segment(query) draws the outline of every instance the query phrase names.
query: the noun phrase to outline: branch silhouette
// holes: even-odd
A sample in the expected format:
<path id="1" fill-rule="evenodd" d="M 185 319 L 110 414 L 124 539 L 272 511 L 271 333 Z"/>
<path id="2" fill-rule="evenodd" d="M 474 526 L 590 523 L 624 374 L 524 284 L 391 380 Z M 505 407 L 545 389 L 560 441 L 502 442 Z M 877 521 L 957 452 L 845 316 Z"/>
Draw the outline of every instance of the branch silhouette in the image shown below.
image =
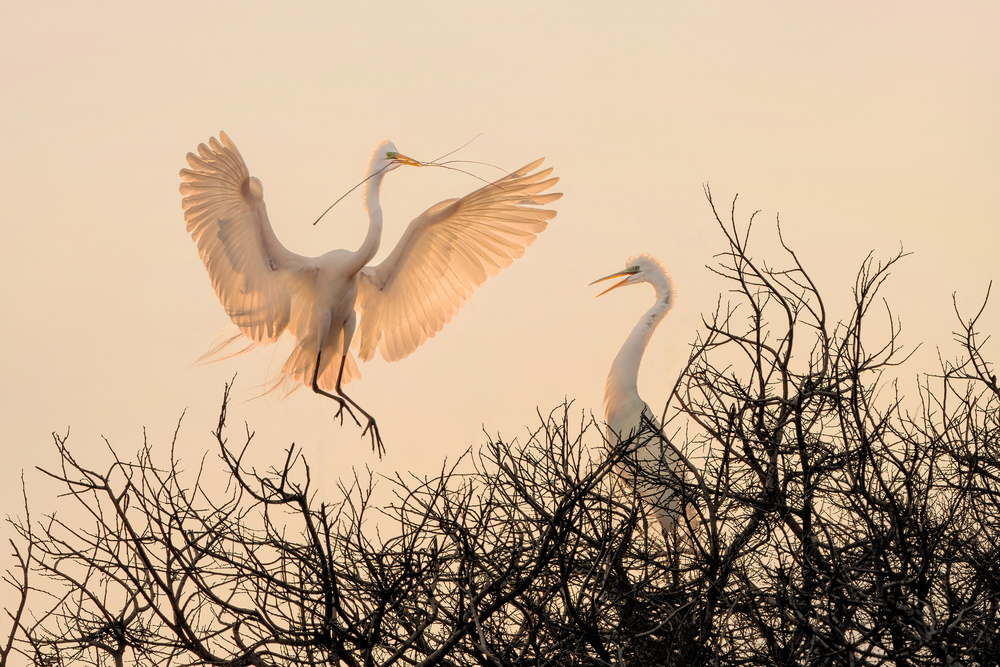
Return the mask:
<path id="1" fill-rule="evenodd" d="M 62 467 L 46 473 L 63 485 L 62 501 L 86 510 L 88 521 L 75 525 L 51 515 L 13 520 L 21 569 L 5 580 L 19 593 L 3 661 L 16 654 L 36 664 L 392 665 L 859 664 L 993 664 L 1000 653 L 1000 534 L 1000 395 L 979 320 L 989 298 L 966 320 L 955 302 L 957 357 L 920 377 L 915 398 L 906 400 L 893 372 L 909 358 L 900 324 L 879 292 L 905 253 L 866 258 L 855 277 L 851 310 L 834 320 L 809 272 L 781 235 L 774 260 L 755 255 L 754 217 L 740 225 L 735 200 L 725 219 L 705 189 L 725 246 L 712 267 L 733 289 L 709 314 L 661 414 L 663 444 L 676 454 L 684 474 L 648 481 L 670 487 L 695 513 L 665 537 L 616 469 L 633 465 L 638 439 L 609 443 L 602 425 L 567 403 L 542 413 L 521 441 L 490 437 L 429 478 L 356 472 L 334 489 L 316 489 L 306 458 L 292 445 L 263 473 L 246 463 L 255 438 L 248 428 L 234 443 L 225 415 L 231 384 L 224 392 L 212 455 L 186 474 L 172 451 L 161 455 L 145 442 L 131 459 L 110 451 L 105 465 L 79 459 L 64 436 L 54 436 Z M 376 503 L 376 485 L 393 497 Z"/>

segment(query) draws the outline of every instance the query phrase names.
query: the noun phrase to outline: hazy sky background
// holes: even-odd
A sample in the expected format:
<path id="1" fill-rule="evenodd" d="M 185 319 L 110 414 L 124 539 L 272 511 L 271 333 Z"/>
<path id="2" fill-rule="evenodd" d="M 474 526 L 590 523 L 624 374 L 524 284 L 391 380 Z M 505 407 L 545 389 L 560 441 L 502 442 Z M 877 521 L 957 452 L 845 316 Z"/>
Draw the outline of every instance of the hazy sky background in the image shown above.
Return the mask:
<path id="1" fill-rule="evenodd" d="M 0 500 L 6 514 L 20 513 L 20 471 L 41 490 L 35 466 L 55 463 L 51 432 L 71 430 L 70 446 L 86 461 L 105 460 L 102 434 L 125 456 L 146 438 L 164 452 L 184 409 L 181 455 L 192 465 L 209 449 L 224 383 L 238 372 L 236 400 L 229 411 L 233 439 L 248 422 L 262 452 L 300 445 L 325 485 L 357 467 L 428 474 L 484 438 L 482 429 L 514 438 L 567 397 L 600 417 L 605 376 L 620 344 L 653 297 L 648 287 L 621 290 L 595 301 L 590 281 L 624 267 L 634 252 L 654 253 L 672 270 L 678 303 L 653 338 L 640 376 L 640 392 L 652 406 L 663 406 L 703 312 L 713 308 L 721 286 L 705 267 L 723 247 L 701 188 L 707 182 L 724 210 L 738 192 L 740 220 L 760 208 L 757 256 L 779 258 L 771 233 L 778 214 L 786 237 L 824 290 L 835 318 L 846 316 L 855 271 L 869 250 L 884 258 L 902 247 L 914 254 L 897 267 L 884 293 L 902 320 L 904 343 L 926 345 L 901 372 L 909 395 L 916 373 L 933 370 L 937 352 L 953 357 L 951 294 L 971 313 L 998 274 L 995 257 L 1000 243 L 1000 3 L 966 3 L 588 2 L 141 3 L 98 2 L 6 2 L 0 8 L 0 180 L 3 326 Z M 335 424 L 333 403 L 302 389 L 286 400 L 250 399 L 283 359 L 267 349 L 217 364 L 192 365 L 230 325 L 183 224 L 178 185 L 185 154 L 222 129 L 230 135 L 261 182 L 276 233 L 291 251 L 311 255 L 360 244 L 368 225 L 358 189 L 314 228 L 315 216 L 361 179 L 371 150 L 385 137 L 416 159 L 434 158 L 481 134 L 460 156 L 513 169 L 543 155 L 561 178 L 557 217 L 522 259 L 488 282 L 442 332 L 401 363 L 368 362 L 349 392 L 379 420 L 388 454 L 379 462 L 354 424 Z M 379 260 L 392 249 L 409 220 L 435 202 L 470 192 L 479 182 L 444 170 L 400 169 L 387 176 L 381 193 L 386 221 Z M 1000 301 L 987 310 L 984 327 L 1000 334 Z M 54 504 L 37 494 L 31 499 L 36 517 Z"/>

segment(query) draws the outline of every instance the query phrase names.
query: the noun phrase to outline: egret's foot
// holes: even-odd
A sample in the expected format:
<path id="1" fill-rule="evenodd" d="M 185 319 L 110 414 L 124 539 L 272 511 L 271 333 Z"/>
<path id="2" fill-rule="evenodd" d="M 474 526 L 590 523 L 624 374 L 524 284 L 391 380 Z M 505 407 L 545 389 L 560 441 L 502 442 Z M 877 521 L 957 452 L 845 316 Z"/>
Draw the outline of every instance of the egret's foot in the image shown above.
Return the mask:
<path id="1" fill-rule="evenodd" d="M 348 405 L 346 401 L 338 401 L 339 405 L 339 408 L 333 419 L 339 419 L 341 427 L 343 424 L 343 415 L 345 410 L 359 428 L 360 426 L 360 422 Z"/>
<path id="2" fill-rule="evenodd" d="M 363 438 L 366 434 L 370 434 L 372 442 L 373 451 L 378 453 L 380 460 L 386 452 L 378 430 L 377 424 L 373 418 L 369 417 L 368 423 L 361 435 Z"/>

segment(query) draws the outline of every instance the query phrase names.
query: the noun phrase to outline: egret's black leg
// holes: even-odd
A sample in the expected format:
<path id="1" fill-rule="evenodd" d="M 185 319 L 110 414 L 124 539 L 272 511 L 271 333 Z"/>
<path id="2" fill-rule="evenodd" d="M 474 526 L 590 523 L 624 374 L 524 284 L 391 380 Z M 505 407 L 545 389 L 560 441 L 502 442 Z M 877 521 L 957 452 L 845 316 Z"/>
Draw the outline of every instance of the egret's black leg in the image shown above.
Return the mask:
<path id="1" fill-rule="evenodd" d="M 368 423 L 362 433 L 362 437 L 367 433 L 371 432 L 372 443 L 373 451 L 376 451 L 381 459 L 385 450 L 379 432 L 377 425 L 373 417 L 357 404 L 355 401 L 345 394 L 341 387 L 342 378 L 344 367 L 346 360 L 346 355 L 343 355 L 341 363 L 340 370 L 337 377 L 336 390 L 340 397 L 351 405 L 367 418 Z"/>
<path id="2" fill-rule="evenodd" d="M 318 377 L 322 352 L 321 348 L 318 354 L 312 381 L 312 389 L 317 393 L 336 401 L 340 407 L 334 418 L 339 418 L 342 426 L 343 422 L 343 412 L 346 411 L 360 428 L 360 422 L 350 409 L 345 401 L 340 397 L 327 392 L 321 389 L 318 385 Z M 338 377 L 337 388 L 339 394 L 340 377 L 343 371 L 343 359 Z M 370 420 L 370 416 L 362 411 Z"/>

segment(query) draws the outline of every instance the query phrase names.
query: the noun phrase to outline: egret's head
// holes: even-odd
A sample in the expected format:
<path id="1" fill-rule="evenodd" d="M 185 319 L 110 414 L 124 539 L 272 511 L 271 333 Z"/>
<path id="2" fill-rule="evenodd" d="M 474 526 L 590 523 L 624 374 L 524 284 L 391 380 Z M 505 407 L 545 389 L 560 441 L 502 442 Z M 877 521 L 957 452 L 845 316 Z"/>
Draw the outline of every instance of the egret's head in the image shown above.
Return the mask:
<path id="1" fill-rule="evenodd" d="M 326 209 L 313 224 L 317 224 L 324 215 L 345 197 L 359 187 L 364 186 L 366 201 L 372 194 L 377 201 L 379 187 L 381 183 L 381 177 L 387 172 L 401 165 L 423 166 L 425 165 L 398 152 L 394 144 L 387 140 L 380 143 L 371 155 L 368 165 L 366 177 L 338 199 Z"/>
<path id="2" fill-rule="evenodd" d="M 378 173 L 384 173 L 392 170 L 402 165 L 419 166 L 423 166 L 421 163 L 411 158 L 400 153 L 391 141 L 386 140 L 380 143 L 373 153 L 369 162 L 368 169 L 368 176 L 371 177 Z"/>
<path id="3" fill-rule="evenodd" d="M 650 255 L 640 254 L 630 259 L 626 264 L 626 268 L 622 270 L 594 281 L 591 285 L 604 281 L 619 278 L 624 278 L 596 296 L 601 296 L 619 287 L 647 282 L 659 287 L 661 283 L 669 286 L 669 280 L 665 269 L 659 261 Z"/>

